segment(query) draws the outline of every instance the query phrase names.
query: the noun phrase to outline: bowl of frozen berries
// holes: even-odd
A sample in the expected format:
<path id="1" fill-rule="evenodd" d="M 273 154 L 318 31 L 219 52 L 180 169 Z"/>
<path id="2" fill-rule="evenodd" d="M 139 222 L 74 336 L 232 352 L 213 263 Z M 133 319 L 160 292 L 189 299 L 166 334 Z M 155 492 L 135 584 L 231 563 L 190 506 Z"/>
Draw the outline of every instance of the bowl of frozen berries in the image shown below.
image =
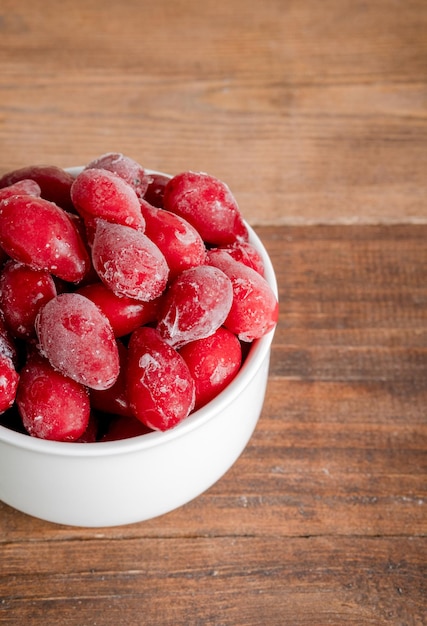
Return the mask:
<path id="1" fill-rule="evenodd" d="M 150 170 L 121 153 L 107 153 L 80 167 L 64 169 L 55 166 L 29 165 L 0 176 L 0 500 L 21 511 L 50 522 L 87 527 L 114 526 L 142 521 L 167 513 L 197 497 L 222 477 L 244 451 L 260 416 L 265 396 L 272 340 L 278 317 L 277 285 L 271 261 L 260 239 L 244 219 L 233 194 L 224 182 L 204 172 L 185 171 L 173 176 Z"/>

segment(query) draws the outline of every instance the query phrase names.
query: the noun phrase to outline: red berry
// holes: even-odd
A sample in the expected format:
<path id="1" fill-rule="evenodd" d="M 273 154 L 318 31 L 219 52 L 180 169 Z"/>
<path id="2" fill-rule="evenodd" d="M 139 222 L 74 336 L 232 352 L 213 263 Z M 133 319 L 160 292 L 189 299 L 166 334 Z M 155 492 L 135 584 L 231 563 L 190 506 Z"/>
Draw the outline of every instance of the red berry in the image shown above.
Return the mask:
<path id="1" fill-rule="evenodd" d="M 107 389 L 113 385 L 119 374 L 119 360 L 118 349 L 110 323 L 95 304 L 87 298 L 77 293 L 63 293 L 48 302 L 40 311 L 36 319 L 35 326 L 42 353 L 48 358 L 52 366 L 74 380 L 91 388 L 98 389 Z"/>
<path id="2" fill-rule="evenodd" d="M 90 390 L 90 399 L 92 408 L 105 413 L 128 416 L 132 415 L 127 396 L 126 385 L 127 351 L 126 347 L 118 340 L 117 344 L 119 356 L 120 368 L 118 376 L 113 386 L 105 390 L 93 389 Z"/>
<path id="3" fill-rule="evenodd" d="M 25 428 L 30 435 L 40 438 L 59 441 L 73 441 L 82 436 L 88 426 L 90 411 L 89 398 L 85 387 L 54 369 L 46 359 L 32 356 L 22 370 L 17 395 L 17 404 Z"/>
<path id="4" fill-rule="evenodd" d="M 135 191 L 125 180 L 115 173 L 108 170 L 94 168 L 83 170 L 76 178 L 71 189 L 71 196 L 76 209 L 82 217 L 90 222 L 91 218 L 101 218 L 114 223 L 122 224 L 144 231 L 145 223 L 140 210 L 139 200 Z"/>
<path id="5" fill-rule="evenodd" d="M 146 222 L 145 234 L 155 243 L 164 255 L 170 270 L 169 279 L 170 281 L 182 271 L 188 268 L 204 264 L 206 259 L 206 250 L 204 242 L 196 229 L 181 217 L 168 211 L 151 206 L 147 202 L 141 201 L 141 210 Z"/>
<path id="6" fill-rule="evenodd" d="M 55 283 L 50 273 L 44 270 L 37 270 L 16 261 L 9 260 L 3 269 L 0 279 L 0 302 L 6 324 L 15 337 L 26 338 L 35 336 L 34 322 L 39 309 L 51 299 L 57 295 Z"/>
<path id="7" fill-rule="evenodd" d="M 0 202 L 0 244 L 7 254 L 14 259 L 28 265 L 32 268 L 46 270 L 68 282 L 80 282 L 90 268 L 90 260 L 86 249 L 73 221 L 66 212 L 53 203 L 41 198 L 25 195 L 11 197 Z"/>
<path id="8" fill-rule="evenodd" d="M 167 184 L 170 179 L 170 176 L 158 173 L 154 173 L 149 176 L 151 180 L 144 195 L 144 199 L 153 206 L 160 208 L 164 208 L 164 190 Z"/>
<path id="9" fill-rule="evenodd" d="M 151 175 L 147 174 L 142 166 L 138 162 L 127 156 L 120 153 L 111 152 L 104 154 L 87 164 L 85 169 L 92 169 L 92 168 L 108 170 L 116 174 L 132 186 L 139 197 L 142 198 L 146 192 L 148 186 L 152 179 Z"/>
<path id="10" fill-rule="evenodd" d="M 10 357 L 1 352 L 0 355 L 0 413 L 4 412 L 12 406 L 15 400 L 19 380 L 19 376 Z"/>
<path id="11" fill-rule="evenodd" d="M 208 337 L 191 342 L 182 347 L 179 352 L 187 364 L 195 382 L 196 398 L 195 409 L 200 408 L 219 394 L 231 381 L 235 377 L 241 366 L 242 358 L 242 352 L 241 345 L 235 334 L 222 327 Z"/>
<path id="12" fill-rule="evenodd" d="M 77 292 L 88 298 L 97 305 L 108 319 L 112 327 L 115 337 L 121 337 L 127 335 L 140 326 L 152 322 L 156 321 L 159 303 L 157 299 L 149 302 L 144 302 L 125 296 L 119 296 L 114 293 L 102 282 L 96 282 L 80 288 Z"/>
<path id="13" fill-rule="evenodd" d="M 264 276 L 264 262 L 259 252 L 251 243 L 244 241 L 239 241 L 219 249 L 221 249 L 228 253 L 234 260 L 239 261 L 250 267 L 263 276 Z"/>
<path id="14" fill-rule="evenodd" d="M 189 171 L 176 175 L 167 183 L 164 193 L 164 208 L 181 216 L 193 225 L 206 243 L 213 245 L 226 245 L 239 240 L 248 240 L 248 233 L 235 198 L 226 184 L 216 178 L 205 173 Z"/>
<path id="15" fill-rule="evenodd" d="M 147 434 L 153 430 L 146 426 L 134 416 L 123 416 L 119 415 L 114 417 L 110 422 L 108 429 L 101 439 L 101 441 L 114 441 L 126 439 Z"/>
<path id="16" fill-rule="evenodd" d="M 148 327 L 140 327 L 130 337 L 127 376 L 127 385 L 129 401 L 135 416 L 143 423 L 151 429 L 164 431 L 176 425 L 188 416 L 194 407 L 195 397 L 195 385 L 184 359 L 179 355 L 177 351 L 164 341 L 156 330 Z"/>
<path id="17" fill-rule="evenodd" d="M 183 271 L 172 283 L 165 294 L 158 321 L 157 328 L 161 335 L 168 343 L 177 348 L 189 342 L 208 336 L 217 330 L 224 322 L 230 310 L 233 296 L 231 281 L 221 270 L 207 265 L 203 265 Z"/>
<path id="18" fill-rule="evenodd" d="M 5 187 L 22 180 L 26 179 L 30 179 L 36 182 L 39 186 L 41 190 L 41 196 L 47 200 L 51 201 L 66 210 L 75 211 L 71 201 L 70 192 L 71 186 L 74 180 L 71 174 L 56 166 L 48 165 L 30 165 L 7 173 L 0 178 L 0 188 Z"/>
<path id="19" fill-rule="evenodd" d="M 167 284 L 169 270 L 165 258 L 159 249 L 146 235 L 127 226 L 116 224 L 112 224 L 100 219 L 97 224 L 92 250 L 92 258 L 94 267 L 101 280 L 117 295 L 121 295 L 143 301 L 150 301 L 160 296 Z"/>
<path id="20" fill-rule="evenodd" d="M 236 334 L 240 340 L 249 342 L 264 335 L 275 327 L 278 319 L 278 301 L 267 281 L 256 271 L 242 263 L 233 259 L 226 251 L 216 249 L 208 253 L 209 261 L 212 265 L 222 270 L 231 280 L 233 291 L 233 299 L 230 311 L 223 325 Z"/>
<path id="21" fill-rule="evenodd" d="M 87 426 L 85 430 L 82 435 L 75 440 L 75 442 L 80 443 L 95 443 L 98 439 L 99 421 L 98 416 L 91 412 L 89 417 L 89 421 Z"/>
<path id="22" fill-rule="evenodd" d="M 41 195 L 41 190 L 39 185 L 34 180 L 28 179 L 23 179 L 6 187 L 0 188 L 0 201 L 15 195 L 30 195 L 40 197 Z"/>
<path id="23" fill-rule="evenodd" d="M 14 339 L 10 335 L 9 331 L 6 327 L 3 317 L 0 317 L 0 354 L 7 357 L 12 361 L 15 366 L 17 365 L 18 355 L 16 345 Z"/>

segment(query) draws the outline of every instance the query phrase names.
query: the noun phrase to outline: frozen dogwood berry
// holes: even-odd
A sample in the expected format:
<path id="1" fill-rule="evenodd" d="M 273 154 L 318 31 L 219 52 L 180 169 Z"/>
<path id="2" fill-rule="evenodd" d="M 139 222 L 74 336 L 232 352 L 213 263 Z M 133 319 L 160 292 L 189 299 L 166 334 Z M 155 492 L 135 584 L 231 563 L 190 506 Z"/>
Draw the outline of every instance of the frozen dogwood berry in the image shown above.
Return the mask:
<path id="1" fill-rule="evenodd" d="M 34 323 L 39 309 L 51 299 L 57 295 L 55 283 L 50 273 L 45 270 L 37 270 L 16 261 L 10 260 L 5 265 L 0 277 L 0 303 L 7 326 L 14 336 L 23 339 L 31 337 L 35 335 Z"/>
<path id="2" fill-rule="evenodd" d="M 228 315 L 223 325 L 236 334 L 240 340 L 249 342 L 264 335 L 275 327 L 278 317 L 278 301 L 267 281 L 255 270 L 240 262 L 235 260 L 225 250 L 215 249 L 208 253 L 209 263 L 223 271 L 231 280 L 233 292 L 233 301 Z"/>
<path id="3" fill-rule="evenodd" d="M 169 280 L 171 280 L 182 271 L 188 268 L 204 264 L 206 259 L 206 248 L 203 240 L 194 227 L 181 217 L 168 211 L 151 206 L 146 201 L 141 201 L 141 210 L 146 222 L 145 234 L 157 245 L 164 255 L 169 267 Z"/>
<path id="4" fill-rule="evenodd" d="M 234 259 L 243 263 L 256 271 L 264 277 L 264 262 L 258 250 L 250 242 L 242 241 L 238 241 L 220 249 L 226 252 Z"/>
<path id="5" fill-rule="evenodd" d="M 159 316 L 157 328 L 161 335 L 168 343 L 177 348 L 189 342 L 206 337 L 216 331 L 224 322 L 230 310 L 233 296 L 231 280 L 219 269 L 205 264 L 184 271 L 176 277 L 166 292 Z"/>
<path id="6" fill-rule="evenodd" d="M 133 416 L 125 416 L 117 415 L 110 419 L 107 430 L 100 440 L 104 442 L 121 440 L 143 435 L 153 431 L 148 427 L 135 417 Z"/>
<path id="7" fill-rule="evenodd" d="M 142 198 L 146 192 L 149 185 L 152 181 L 152 178 L 138 162 L 128 156 L 118 153 L 113 152 L 106 153 L 95 159 L 86 165 L 85 169 L 103 169 L 108 170 L 116 174 L 132 186 L 138 196 Z"/>
<path id="8" fill-rule="evenodd" d="M 53 202 L 65 210 L 74 212 L 74 208 L 71 201 L 70 192 L 71 186 L 74 180 L 71 174 L 63 169 L 53 165 L 31 165 L 14 170 L 3 175 L 0 179 L 0 188 L 9 186 L 19 181 L 31 179 L 37 183 L 41 190 L 41 197 Z"/>
<path id="9" fill-rule="evenodd" d="M 68 214 L 55 204 L 44 199 L 27 195 L 9 197 L 0 202 L 0 245 L 9 256 L 35 269 L 43 269 L 68 282 L 77 282 L 81 281 L 90 268 L 90 260 L 86 249 L 74 223 Z"/>
<path id="10" fill-rule="evenodd" d="M 15 195 L 28 195 L 40 197 L 41 195 L 41 189 L 37 182 L 29 179 L 24 179 L 5 187 L 0 189 L 0 201 Z"/>
<path id="11" fill-rule="evenodd" d="M 15 341 L 11 336 L 10 332 L 6 326 L 2 316 L 0 316 L 0 354 L 7 357 L 11 360 L 14 365 L 17 365 L 18 359 L 18 353 Z"/>
<path id="12" fill-rule="evenodd" d="M 76 178 L 71 189 L 71 195 L 75 208 L 85 220 L 90 222 L 94 218 L 101 218 L 114 223 L 123 224 L 143 231 L 145 226 L 144 218 L 141 213 L 138 197 L 134 189 L 117 174 L 108 170 L 94 168 L 83 170 Z"/>
<path id="13" fill-rule="evenodd" d="M 110 323 L 100 310 L 92 301 L 80 294 L 74 293 L 63 293 L 51 300 L 40 310 L 35 322 L 35 326 L 42 353 L 47 357 L 53 367 L 78 382 L 94 389 L 107 389 L 113 385 L 119 374 L 119 358 L 118 349 Z"/>
<path id="14" fill-rule="evenodd" d="M 14 403 L 17 391 L 19 379 L 19 375 L 16 369 L 18 358 L 18 354 L 15 342 L 9 333 L 3 321 L 2 317 L 0 317 L 0 415 L 8 410 Z"/>
<path id="15" fill-rule="evenodd" d="M 15 400 L 19 379 L 19 375 L 14 366 L 12 359 L 6 354 L 0 351 L 0 413 L 4 412 L 12 406 Z"/>
<path id="16" fill-rule="evenodd" d="M 44 439 L 60 441 L 73 441 L 78 439 L 85 431 L 88 425 L 90 413 L 90 405 L 87 391 L 84 386 L 55 370 L 47 360 L 37 355 L 32 355 L 22 370 L 17 395 L 17 404 L 25 429 L 30 435 Z"/>
<path id="17" fill-rule="evenodd" d="M 227 386 L 236 375 L 240 368 L 242 359 L 242 352 L 241 345 L 235 334 L 222 327 L 208 337 L 191 342 L 182 347 L 179 352 L 187 364 L 195 382 L 196 398 L 195 409 L 200 408 L 215 397 Z"/>
<path id="18" fill-rule="evenodd" d="M 92 258 L 94 267 L 101 280 L 117 295 L 121 295 L 143 301 L 149 301 L 159 297 L 167 285 L 169 270 L 165 258 L 157 246 L 144 234 L 127 226 L 116 224 L 112 224 L 103 220 L 98 220 L 92 247 Z"/>
<path id="19" fill-rule="evenodd" d="M 131 416 L 132 412 L 130 408 L 127 396 L 126 385 L 127 349 L 119 340 L 117 344 L 119 356 L 120 367 L 119 374 L 113 386 L 103 390 L 93 389 L 90 390 L 90 399 L 92 408 L 105 413 L 126 416 Z"/>
<path id="20" fill-rule="evenodd" d="M 101 310 L 108 319 L 116 337 L 122 337 L 130 333 L 138 327 L 156 321 L 159 304 L 158 298 L 149 302 L 144 302 L 125 296 L 119 296 L 114 293 L 102 282 L 98 281 L 84 286 L 77 290 L 77 292 L 92 300 Z"/>
<path id="21" fill-rule="evenodd" d="M 144 195 L 144 199 L 149 203 L 154 206 L 160 208 L 164 208 L 164 190 L 167 184 L 171 177 L 160 173 L 155 172 L 150 175 L 150 182 Z"/>
<path id="22" fill-rule="evenodd" d="M 245 225 L 235 198 L 226 184 L 218 179 L 205 173 L 188 171 L 174 176 L 167 184 L 164 191 L 164 208 L 181 216 L 193 225 L 206 243 L 217 246 L 230 244 L 238 240 L 248 240 L 248 231 Z"/>
<path id="23" fill-rule="evenodd" d="M 151 429 L 164 431 L 176 425 L 188 416 L 194 407 L 195 397 L 195 385 L 185 361 L 176 350 L 164 341 L 156 330 L 149 327 L 141 327 L 132 334 L 130 339 L 127 378 L 128 399 L 135 416 L 143 423 Z"/>

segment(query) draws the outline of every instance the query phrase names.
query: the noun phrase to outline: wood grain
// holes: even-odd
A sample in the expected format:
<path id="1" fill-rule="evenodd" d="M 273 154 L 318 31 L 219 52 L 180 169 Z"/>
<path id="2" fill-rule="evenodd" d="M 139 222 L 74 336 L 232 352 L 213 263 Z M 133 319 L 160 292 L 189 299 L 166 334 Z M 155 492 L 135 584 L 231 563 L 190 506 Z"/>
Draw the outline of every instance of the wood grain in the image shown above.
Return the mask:
<path id="1" fill-rule="evenodd" d="M 422 544 L 419 539 L 399 538 L 395 539 L 303 538 L 278 542 L 275 538 L 219 538 L 214 542 L 209 538 L 188 538 L 175 541 L 139 538 L 132 541 L 132 551 L 124 551 L 122 540 L 103 541 L 102 549 L 92 541 L 52 542 L 9 545 L 6 552 L 9 575 L 7 589 L 9 599 L 3 602 L 0 614 L 20 615 L 21 623 L 56 624 L 59 616 L 63 623 L 82 624 L 118 624 L 237 625 L 257 626 L 262 623 L 278 626 L 285 623 L 322 626 L 333 624 L 423 624 L 423 616 L 420 598 L 425 591 L 424 563 L 420 550 Z M 57 574 L 57 561 L 63 562 L 63 576 Z M 28 561 L 34 564 L 33 574 L 28 578 Z"/>
<path id="2" fill-rule="evenodd" d="M 237 0 L 228 3 L 160 0 L 153 3 L 90 0 L 63 0 L 60 6 L 53 0 L 2 0 L 0 30 L 0 173 L 34 162 L 51 162 L 65 167 L 84 163 L 104 152 L 115 150 L 127 153 L 149 167 L 175 173 L 187 168 L 207 171 L 224 179 L 233 190 L 251 224 L 426 222 L 426 132 L 427 4 L 422 0 L 399 2 L 392 0 L 326 0 L 321 3 L 305 0 L 266 0 L 261 4 Z"/>

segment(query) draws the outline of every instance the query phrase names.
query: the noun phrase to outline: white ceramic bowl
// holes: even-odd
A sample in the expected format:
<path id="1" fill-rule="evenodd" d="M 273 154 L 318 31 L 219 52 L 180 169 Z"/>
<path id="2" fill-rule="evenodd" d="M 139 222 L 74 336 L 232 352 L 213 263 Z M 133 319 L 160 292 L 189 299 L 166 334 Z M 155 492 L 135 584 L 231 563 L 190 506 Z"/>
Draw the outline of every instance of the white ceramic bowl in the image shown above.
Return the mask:
<path id="1" fill-rule="evenodd" d="M 21 511 L 44 520 L 69 525 L 89 527 L 107 527 L 143 521 L 166 513 L 192 500 L 213 485 L 235 462 L 246 446 L 254 430 L 262 410 L 267 383 L 273 331 L 254 342 L 241 370 L 229 386 L 207 405 L 195 412 L 172 430 L 165 432 L 154 432 L 125 440 L 81 444 L 41 440 L 0 426 L 0 500 Z M 264 261 L 267 280 L 277 295 L 277 284 L 272 264 L 264 247 L 254 231 L 248 226 L 251 241 L 261 254 Z"/>

